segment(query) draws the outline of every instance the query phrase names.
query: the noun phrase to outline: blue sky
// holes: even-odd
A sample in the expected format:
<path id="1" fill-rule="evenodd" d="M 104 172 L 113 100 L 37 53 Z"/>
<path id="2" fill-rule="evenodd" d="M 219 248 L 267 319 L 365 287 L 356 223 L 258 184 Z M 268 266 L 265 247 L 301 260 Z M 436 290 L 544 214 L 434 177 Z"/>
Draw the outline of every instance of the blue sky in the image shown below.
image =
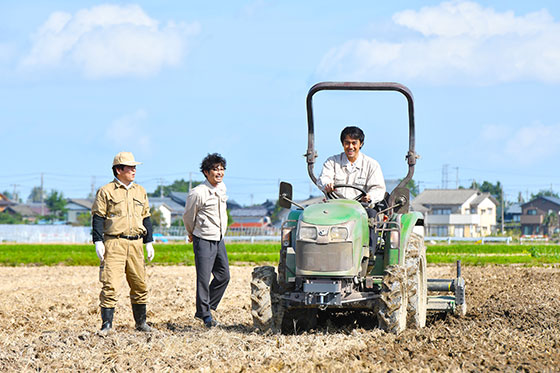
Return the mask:
<path id="1" fill-rule="evenodd" d="M 130 150 L 143 165 L 138 167 L 137 181 L 150 191 L 179 178 L 200 180 L 199 163 L 208 152 L 219 152 L 229 161 L 225 179 L 230 197 L 244 205 L 276 198 L 279 179 L 293 183 L 296 199 L 319 193 L 309 180 L 303 155 L 307 146 L 305 98 L 310 86 L 321 81 L 396 81 L 409 87 L 415 96 L 416 122 L 416 150 L 420 156 L 414 177 L 421 189 L 463 186 L 475 181 L 500 181 L 509 200 L 548 188 L 560 193 L 559 165 L 560 123 L 557 106 L 560 83 L 560 4 L 556 1 L 423 1 L 421 6 L 415 1 L 204 1 L 161 1 L 124 2 L 70 1 L 35 1 L 3 2 L 0 6 L 0 128 L 2 133 L 0 191 L 16 191 L 25 199 L 43 175 L 45 190 L 61 190 L 66 197 L 82 198 L 111 179 L 111 161 L 116 152 Z M 386 178 L 403 178 L 406 173 L 407 129 L 405 100 L 397 94 L 348 94 L 321 92 L 315 98 L 317 162 L 316 174 L 325 158 L 342 150 L 337 136 L 345 125 L 358 125 L 367 132 L 363 152 L 380 161 Z"/>

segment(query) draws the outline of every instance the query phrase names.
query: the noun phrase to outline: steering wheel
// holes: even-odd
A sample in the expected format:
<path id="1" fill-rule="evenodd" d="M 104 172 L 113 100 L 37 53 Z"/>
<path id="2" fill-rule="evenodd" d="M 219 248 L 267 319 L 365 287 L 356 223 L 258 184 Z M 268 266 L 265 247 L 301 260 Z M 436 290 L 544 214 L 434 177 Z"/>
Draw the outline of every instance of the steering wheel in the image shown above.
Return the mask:
<path id="1" fill-rule="evenodd" d="M 355 185 L 349 184 L 336 184 L 332 186 L 335 188 L 342 187 L 346 187 L 354 189 L 360 192 L 360 194 L 354 198 L 353 199 L 357 201 L 361 201 L 359 200 L 364 197 L 367 193 L 364 189 Z M 326 194 L 331 199 L 344 199 L 344 197 L 335 191 Z"/>

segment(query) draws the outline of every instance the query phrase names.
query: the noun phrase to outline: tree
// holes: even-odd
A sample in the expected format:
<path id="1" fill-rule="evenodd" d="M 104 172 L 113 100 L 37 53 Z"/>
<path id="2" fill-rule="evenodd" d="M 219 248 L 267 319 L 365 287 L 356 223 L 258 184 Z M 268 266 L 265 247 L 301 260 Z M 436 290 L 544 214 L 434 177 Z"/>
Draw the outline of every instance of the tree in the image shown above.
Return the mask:
<path id="1" fill-rule="evenodd" d="M 35 186 L 37 187 L 33 187 L 28 198 L 29 201 L 34 202 L 41 202 L 42 198 L 41 197 L 41 192 L 44 200 L 46 197 L 46 195 L 44 191 L 42 191 L 42 189 L 43 188 Z"/>
<path id="2" fill-rule="evenodd" d="M 531 194 L 531 200 L 541 197 L 546 197 L 544 196 L 560 198 L 559 195 L 551 190 L 540 190 L 539 192 L 535 194 Z"/>
<path id="3" fill-rule="evenodd" d="M 150 210 L 152 224 L 157 227 L 167 226 L 166 221 L 161 210 L 157 209 L 153 206 Z"/>
<path id="4" fill-rule="evenodd" d="M 176 180 L 170 185 L 164 186 L 160 185 L 155 189 L 153 193 L 148 193 L 149 197 L 159 197 L 163 194 L 164 197 L 168 197 L 171 192 L 189 192 L 189 182 L 183 179 Z M 201 181 L 192 181 L 191 188 L 193 188 L 198 185 L 202 183 Z"/>
<path id="5" fill-rule="evenodd" d="M 67 211 L 66 204 L 66 200 L 63 196 L 63 193 L 55 190 L 52 190 L 49 194 L 45 202 L 47 206 L 51 212 L 51 216 L 56 219 L 62 219 Z"/>
<path id="6" fill-rule="evenodd" d="M 23 224 L 23 220 L 20 214 L 12 214 L 5 211 L 1 213 L 0 214 L 0 224 Z"/>
<path id="7" fill-rule="evenodd" d="M 559 214 L 554 211 L 549 211 L 549 213 L 544 217 L 543 224 L 547 227 L 547 231 L 549 236 L 552 236 L 559 227 Z"/>
<path id="8" fill-rule="evenodd" d="M 89 212 L 84 212 L 86 213 L 82 213 L 78 214 L 77 219 L 77 221 L 75 225 L 80 226 L 90 226 L 91 224 L 91 213 Z"/>
<path id="9" fill-rule="evenodd" d="M 419 194 L 419 185 L 412 179 L 407 182 L 406 187 L 409 189 L 412 196 L 415 197 Z"/>

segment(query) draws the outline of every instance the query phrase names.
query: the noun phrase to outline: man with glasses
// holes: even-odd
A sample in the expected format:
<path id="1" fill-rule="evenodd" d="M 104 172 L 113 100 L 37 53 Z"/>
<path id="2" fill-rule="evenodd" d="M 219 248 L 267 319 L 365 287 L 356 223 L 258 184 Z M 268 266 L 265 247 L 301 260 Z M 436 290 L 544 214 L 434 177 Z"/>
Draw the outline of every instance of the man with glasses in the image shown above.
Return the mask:
<path id="1" fill-rule="evenodd" d="M 208 154 L 203 160 L 200 168 L 206 179 L 203 183 L 192 189 L 187 198 L 183 219 L 189 242 L 193 241 L 193 246 L 197 276 L 196 305 L 195 317 L 201 319 L 208 328 L 215 327 L 217 323 L 212 316 L 211 311 L 216 309 L 222 298 L 230 279 L 229 264 L 224 239 L 228 222 L 226 206 L 227 197 L 225 185 L 223 179 L 227 161 L 218 153 Z M 210 275 L 214 276 L 210 283 Z"/>
<path id="2" fill-rule="evenodd" d="M 146 307 L 148 290 L 145 279 L 145 267 L 143 246 L 145 242 L 148 259 L 152 260 L 154 256 L 152 229 L 148 199 L 144 188 L 134 183 L 136 167 L 141 162 L 136 162 L 132 153 L 128 152 L 120 152 L 114 157 L 112 169 L 115 179 L 98 190 L 92 209 L 92 233 L 97 255 L 100 260 L 100 280 L 102 284 L 102 289 L 100 294 L 102 325 L 100 335 L 106 335 L 111 331 L 115 306 L 117 302 L 118 291 L 122 282 L 123 271 L 130 287 L 130 297 L 137 330 L 145 332 L 152 331 L 146 322 Z"/>

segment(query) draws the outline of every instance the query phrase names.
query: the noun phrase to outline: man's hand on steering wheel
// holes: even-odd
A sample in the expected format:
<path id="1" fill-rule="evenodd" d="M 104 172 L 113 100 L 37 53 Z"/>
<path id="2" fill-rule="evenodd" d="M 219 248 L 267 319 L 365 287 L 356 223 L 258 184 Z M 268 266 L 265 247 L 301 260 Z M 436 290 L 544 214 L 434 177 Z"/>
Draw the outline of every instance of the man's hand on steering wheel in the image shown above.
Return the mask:
<path id="1" fill-rule="evenodd" d="M 370 198 L 366 191 L 362 188 L 355 185 L 349 184 L 334 184 L 330 183 L 325 186 L 326 193 L 327 191 L 327 196 L 331 199 L 341 199 L 345 198 L 334 190 L 337 188 L 342 187 L 346 187 L 354 189 L 360 192 L 360 194 L 354 198 L 354 200 L 363 202 L 368 203 L 370 202 Z"/>

